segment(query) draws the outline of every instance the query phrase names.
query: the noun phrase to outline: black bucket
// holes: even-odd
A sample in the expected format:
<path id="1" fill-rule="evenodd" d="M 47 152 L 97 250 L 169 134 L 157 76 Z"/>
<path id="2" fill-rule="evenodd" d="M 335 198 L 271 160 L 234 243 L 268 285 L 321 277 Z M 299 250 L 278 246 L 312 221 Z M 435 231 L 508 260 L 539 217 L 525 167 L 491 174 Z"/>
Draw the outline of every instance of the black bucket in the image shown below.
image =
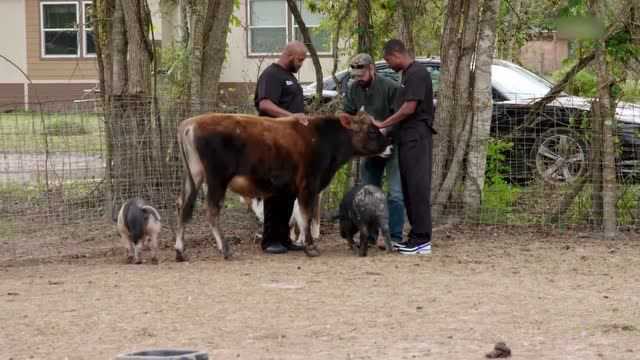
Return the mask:
<path id="1" fill-rule="evenodd" d="M 208 354 L 206 352 L 190 350 L 172 349 L 153 349 L 118 355 L 114 360 L 209 360 Z"/>

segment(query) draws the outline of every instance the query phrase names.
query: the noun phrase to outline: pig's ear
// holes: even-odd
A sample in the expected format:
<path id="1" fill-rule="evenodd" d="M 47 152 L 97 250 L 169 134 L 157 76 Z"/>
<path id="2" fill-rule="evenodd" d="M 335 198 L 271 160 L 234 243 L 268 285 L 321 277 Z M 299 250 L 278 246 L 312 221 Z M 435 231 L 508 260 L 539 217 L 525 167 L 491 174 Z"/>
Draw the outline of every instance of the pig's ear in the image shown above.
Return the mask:
<path id="1" fill-rule="evenodd" d="M 339 119 L 341 124 L 344 128 L 351 129 L 352 127 L 352 125 L 353 117 L 346 113 L 343 112 L 339 114 Z"/>

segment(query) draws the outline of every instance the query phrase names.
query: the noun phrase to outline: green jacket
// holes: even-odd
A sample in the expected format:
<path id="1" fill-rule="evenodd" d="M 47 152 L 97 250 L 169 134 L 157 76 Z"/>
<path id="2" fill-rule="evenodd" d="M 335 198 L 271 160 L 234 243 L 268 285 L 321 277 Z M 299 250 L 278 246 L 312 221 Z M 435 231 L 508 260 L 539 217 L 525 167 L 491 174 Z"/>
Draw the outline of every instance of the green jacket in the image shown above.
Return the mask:
<path id="1" fill-rule="evenodd" d="M 350 114 L 354 114 L 358 112 L 363 105 L 366 112 L 379 121 L 383 121 L 389 116 L 396 112 L 394 101 L 401 85 L 376 73 L 376 76 L 368 88 L 363 88 L 354 81 L 350 84 L 344 100 L 343 111 Z"/>

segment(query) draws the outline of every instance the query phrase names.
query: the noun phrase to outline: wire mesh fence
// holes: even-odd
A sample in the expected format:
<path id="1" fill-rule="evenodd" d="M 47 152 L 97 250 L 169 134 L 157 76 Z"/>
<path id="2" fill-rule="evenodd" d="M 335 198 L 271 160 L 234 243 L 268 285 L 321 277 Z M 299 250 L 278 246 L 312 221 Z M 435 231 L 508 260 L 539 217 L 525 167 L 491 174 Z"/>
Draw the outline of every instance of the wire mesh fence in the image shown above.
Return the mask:
<path id="1" fill-rule="evenodd" d="M 146 199 L 161 211 L 163 217 L 173 223 L 175 204 L 182 180 L 183 170 L 177 150 L 175 131 L 179 122 L 195 114 L 208 110 L 223 112 L 254 113 L 253 105 L 214 108 L 175 101 L 154 102 L 146 98 L 119 98 L 105 104 L 94 102 L 58 102 L 29 104 L 30 111 L 0 112 L 0 227 L 13 226 L 17 223 L 64 224 L 112 218 L 113 208 L 129 197 L 138 196 Z M 602 160 L 593 158 L 590 104 L 583 99 L 567 98 L 548 105 L 533 117 L 530 110 L 535 99 L 513 99 L 506 101 L 494 101 L 489 141 L 479 145 L 469 145 L 468 152 L 482 146 L 486 151 L 486 165 L 480 209 L 472 215 L 465 211 L 465 162 L 447 201 L 433 204 L 444 209 L 437 222 L 456 221 L 466 223 L 569 226 L 590 224 L 598 220 L 593 211 L 594 188 L 592 170 L 602 165 Z M 640 153 L 640 106 L 620 103 L 616 122 L 615 154 L 617 222 L 622 229 L 637 229 L 640 219 L 640 185 L 638 181 Z M 434 138 L 434 168 L 449 171 L 454 152 L 461 144 L 445 131 Z M 333 214 L 348 183 L 349 171 L 346 167 L 339 171 L 323 197 L 324 214 Z"/>

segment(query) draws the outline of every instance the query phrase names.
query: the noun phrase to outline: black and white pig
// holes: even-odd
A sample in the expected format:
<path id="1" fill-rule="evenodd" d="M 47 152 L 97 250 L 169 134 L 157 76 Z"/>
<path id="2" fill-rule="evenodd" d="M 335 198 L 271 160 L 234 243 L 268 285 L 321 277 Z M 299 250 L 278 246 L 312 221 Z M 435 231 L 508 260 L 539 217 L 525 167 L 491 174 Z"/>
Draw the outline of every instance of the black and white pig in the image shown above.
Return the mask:
<path id="1" fill-rule="evenodd" d="M 358 256 L 366 256 L 369 242 L 375 243 L 380 231 L 384 239 L 385 246 L 388 252 L 392 250 L 388 224 L 389 215 L 387 204 L 387 200 L 381 189 L 373 185 L 357 185 L 352 188 L 344 197 L 341 202 L 339 210 L 339 216 L 340 232 L 341 236 L 347 240 L 354 251 L 359 247 Z M 360 236 L 359 245 L 355 244 L 353 239 L 354 235 L 359 232 Z"/>
<path id="2" fill-rule="evenodd" d="M 117 229 L 127 250 L 127 263 L 142 264 L 141 253 L 143 246 L 150 247 L 152 252 L 151 264 L 158 264 L 158 250 L 159 244 L 158 239 L 161 229 L 160 216 L 157 210 L 151 206 L 146 204 L 144 200 L 137 198 L 133 198 L 126 201 L 121 207 L 117 217 Z"/>

